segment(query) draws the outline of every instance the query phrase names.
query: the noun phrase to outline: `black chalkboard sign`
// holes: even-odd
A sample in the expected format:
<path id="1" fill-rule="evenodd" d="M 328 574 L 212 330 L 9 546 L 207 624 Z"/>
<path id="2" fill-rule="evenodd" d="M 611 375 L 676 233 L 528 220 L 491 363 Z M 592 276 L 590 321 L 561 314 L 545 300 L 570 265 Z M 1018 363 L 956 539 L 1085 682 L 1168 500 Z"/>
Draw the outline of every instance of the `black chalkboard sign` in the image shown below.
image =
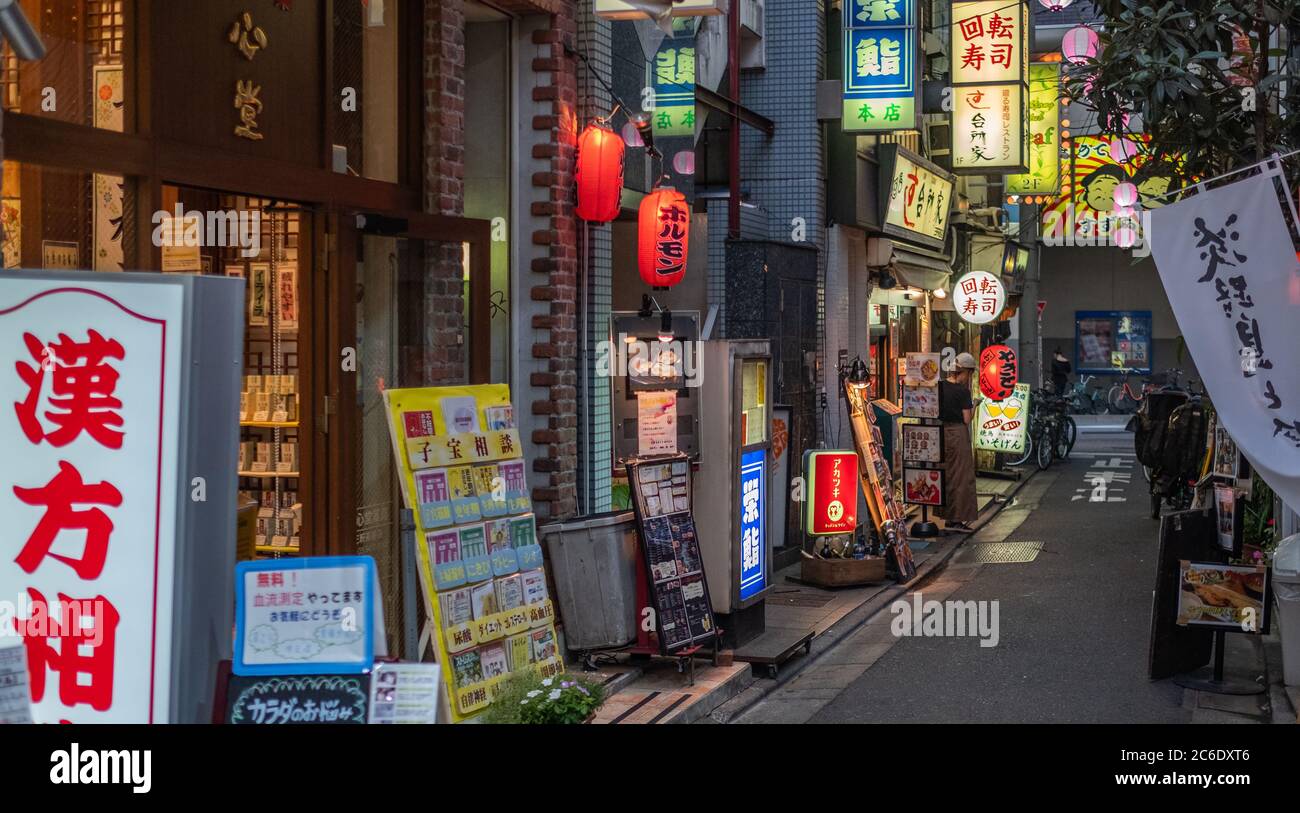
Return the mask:
<path id="1" fill-rule="evenodd" d="M 369 675 L 339 675 L 239 676 L 231 675 L 228 681 L 223 722 L 230 724 L 262 725 L 309 724 L 366 724 L 369 698 Z"/>
<path id="2" fill-rule="evenodd" d="M 703 563 L 691 508 L 689 460 L 685 454 L 628 462 L 627 467 L 651 597 L 655 605 L 656 630 L 661 653 L 667 655 L 687 647 L 714 640 L 717 632 L 703 567 Z"/>

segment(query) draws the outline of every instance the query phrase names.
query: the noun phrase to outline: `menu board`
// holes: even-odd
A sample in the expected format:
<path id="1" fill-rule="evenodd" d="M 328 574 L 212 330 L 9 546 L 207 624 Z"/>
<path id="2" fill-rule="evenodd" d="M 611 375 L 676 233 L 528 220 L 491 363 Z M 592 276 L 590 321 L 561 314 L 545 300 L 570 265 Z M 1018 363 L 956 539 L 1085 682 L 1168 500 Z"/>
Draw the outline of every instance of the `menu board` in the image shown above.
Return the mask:
<path id="1" fill-rule="evenodd" d="M 901 427 L 903 460 L 908 463 L 933 464 L 943 464 L 943 434 L 941 426 L 904 423 Z"/>
<path id="2" fill-rule="evenodd" d="M 902 506 L 896 497 L 890 467 L 884 453 L 881 435 L 875 423 L 874 414 L 866 400 L 867 382 L 844 381 L 844 386 L 850 422 L 859 459 L 859 476 L 874 525 L 899 583 L 907 583 L 917 574 L 908 539 Z"/>
<path id="3" fill-rule="evenodd" d="M 458 722 L 482 711 L 495 700 L 504 681 L 513 673 L 531 671 L 550 677 L 565 670 L 554 625 L 554 604 L 549 596 L 515 415 L 506 385 L 389 389 L 385 394 L 394 453 L 402 483 L 404 500 L 415 518 L 420 581 L 433 631 L 451 722 Z"/>
<path id="4" fill-rule="evenodd" d="M 903 385 L 902 390 L 902 410 L 905 417 L 932 419 L 939 419 L 939 387 L 935 386 L 911 386 Z"/>
<path id="5" fill-rule="evenodd" d="M 1179 564 L 1179 590 L 1177 624 L 1181 626 L 1200 626 L 1250 634 L 1268 634 L 1270 625 L 1269 568 L 1265 566 L 1243 566 L 1183 560 Z"/>
<path id="6" fill-rule="evenodd" d="M 327 724 L 367 724 L 370 675 L 239 676 L 232 675 L 227 686 L 226 705 L 223 717 L 225 723 L 239 725 Z"/>
<path id="7" fill-rule="evenodd" d="M 689 461 L 685 454 L 672 458 L 649 461 L 631 460 L 627 462 L 628 479 L 634 496 L 633 504 L 639 525 L 641 548 L 656 616 L 656 630 L 661 653 L 668 655 L 689 646 L 713 640 L 717 633 L 695 525 L 691 510 Z"/>

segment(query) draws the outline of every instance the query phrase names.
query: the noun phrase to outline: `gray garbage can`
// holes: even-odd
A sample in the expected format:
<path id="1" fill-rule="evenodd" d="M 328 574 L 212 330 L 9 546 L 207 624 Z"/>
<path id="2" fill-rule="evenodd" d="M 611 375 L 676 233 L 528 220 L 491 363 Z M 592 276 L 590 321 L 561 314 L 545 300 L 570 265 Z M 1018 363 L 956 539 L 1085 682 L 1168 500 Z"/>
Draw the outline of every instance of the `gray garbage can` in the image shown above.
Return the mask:
<path id="1" fill-rule="evenodd" d="M 1280 619 L 1284 680 L 1287 685 L 1300 686 L 1300 534 L 1295 534 L 1281 541 L 1274 553 L 1272 565 L 1272 582 L 1279 609 Z"/>
<path id="2" fill-rule="evenodd" d="M 636 578 L 637 532 L 633 511 L 600 514 L 545 526 L 538 531 L 547 547 L 549 562 L 555 585 L 566 645 L 570 650 L 581 651 L 620 647 L 632 642 L 637 636 Z"/>

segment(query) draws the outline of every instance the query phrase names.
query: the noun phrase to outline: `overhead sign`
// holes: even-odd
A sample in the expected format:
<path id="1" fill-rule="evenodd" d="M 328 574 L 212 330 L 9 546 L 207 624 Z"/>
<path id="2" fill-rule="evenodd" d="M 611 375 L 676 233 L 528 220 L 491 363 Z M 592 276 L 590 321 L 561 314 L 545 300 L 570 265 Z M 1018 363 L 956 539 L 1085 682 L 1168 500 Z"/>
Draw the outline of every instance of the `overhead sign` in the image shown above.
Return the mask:
<path id="1" fill-rule="evenodd" d="M 805 453 L 804 467 L 805 479 L 809 489 L 805 503 L 805 527 L 807 534 L 815 536 L 853 533 L 857 526 L 858 486 L 858 455 L 852 451 L 810 451 Z"/>
<path id="2" fill-rule="evenodd" d="M 646 10 L 656 5 L 668 6 L 667 0 L 661 0 L 657 3 L 631 3 L 620 0 L 595 0 L 595 12 L 597 16 L 610 20 L 646 19 L 650 17 Z M 693 16 L 716 15 L 725 13 L 728 7 L 727 0 L 674 0 L 671 4 L 671 16 Z"/>
<path id="3" fill-rule="evenodd" d="M 903 237 L 924 238 L 923 242 L 939 247 L 944 245 L 952 206 L 954 178 L 934 165 L 905 151 L 896 144 L 880 145 L 878 151 L 883 181 L 881 189 L 884 196 L 885 232 Z"/>
<path id="4" fill-rule="evenodd" d="M 234 556 L 234 479 L 205 468 L 205 445 L 186 439 L 184 398 L 205 397 L 205 416 L 218 424 L 199 428 L 214 446 L 227 442 L 222 459 L 235 460 L 239 342 L 235 329 L 212 328 L 205 347 L 191 347 L 193 317 L 201 304 L 195 290 L 225 293 L 224 308 L 206 315 L 203 325 L 238 324 L 243 283 L 228 280 L 137 274 L 50 274 L 26 272 L 0 275 L 0 478 L 0 527 L 4 528 L 5 550 L 0 559 L 0 596 L 19 603 L 12 617 L 0 617 L 0 635 L 17 635 L 26 650 L 34 720 L 39 723 L 104 723 L 191 722 L 203 694 L 210 710 L 217 658 L 225 657 L 218 630 L 229 631 L 229 567 L 210 571 Z M 190 367 L 211 391 L 196 394 L 182 376 Z M 207 473 L 202 503 L 191 499 L 192 476 Z M 228 375 L 207 366 L 216 350 Z M 193 582 L 196 564 L 206 568 L 206 584 Z M 177 551 L 183 543 L 187 551 L 178 570 Z M 189 527 L 198 517 L 211 527 Z M 199 664 L 212 675 L 194 675 Z"/>
<path id="5" fill-rule="evenodd" d="M 917 24 L 917 0 L 845 0 L 843 4 L 843 96 L 842 129 L 846 132 L 882 132 L 917 129 L 919 120 L 918 98 L 920 86 L 919 34 Z"/>
<path id="6" fill-rule="evenodd" d="M 953 96 L 953 131 L 952 162 L 954 173 L 977 174 L 991 172 L 1027 172 L 1028 132 L 1028 49 L 1026 45 L 1029 17 L 1026 3 L 1007 3 L 1002 0 L 978 0 L 974 2 L 955 2 L 952 6 L 951 49 Z"/>
<path id="7" fill-rule="evenodd" d="M 652 68 L 654 95 L 653 128 L 656 137 L 673 136 L 693 136 L 695 131 L 696 57 L 694 24 L 684 20 L 673 20 L 673 36 L 664 39 L 657 50 Z"/>
<path id="8" fill-rule="evenodd" d="M 762 592 L 767 586 L 766 513 L 766 449 L 758 449 L 742 454 L 740 474 L 740 541 L 741 563 L 739 583 L 739 598 L 742 602 Z"/>
<path id="9" fill-rule="evenodd" d="M 1060 188 L 1061 165 L 1060 148 L 1060 63 L 1033 63 L 1029 70 L 1029 172 L 1009 175 L 1005 180 L 1005 193 L 1016 195 L 1056 195 Z"/>
<path id="10" fill-rule="evenodd" d="M 1143 170 L 1151 157 L 1149 151 L 1150 135 L 1137 134 L 1126 137 L 1136 146 L 1135 155 L 1111 156 L 1112 139 L 1096 136 L 1075 136 L 1067 143 L 1069 154 L 1061 182 L 1060 195 L 1042 210 L 1042 237 L 1048 245 L 1059 245 L 1061 240 L 1076 245 L 1091 245 L 1109 240 L 1112 233 L 1125 227 L 1136 230 L 1135 241 L 1145 241 L 1146 217 L 1122 217 L 1116 212 L 1115 191 L 1120 184 L 1133 183 L 1137 189 L 1137 210 L 1151 210 L 1164 206 L 1173 199 L 1160 196 L 1177 186 L 1172 173 L 1152 174 L 1155 169 Z"/>
<path id="11" fill-rule="evenodd" d="M 1029 419 L 1030 395 L 1029 383 L 1016 383 L 1012 396 L 998 402 L 990 399 L 981 400 L 977 410 L 975 448 L 981 450 L 1018 454 L 1024 453 L 1025 431 Z"/>
<path id="12" fill-rule="evenodd" d="M 960 278 L 953 289 L 953 304 L 960 318 L 973 324 L 984 324 L 995 320 L 1004 310 L 1006 303 L 1005 287 L 999 277 L 986 271 L 972 271 Z"/>

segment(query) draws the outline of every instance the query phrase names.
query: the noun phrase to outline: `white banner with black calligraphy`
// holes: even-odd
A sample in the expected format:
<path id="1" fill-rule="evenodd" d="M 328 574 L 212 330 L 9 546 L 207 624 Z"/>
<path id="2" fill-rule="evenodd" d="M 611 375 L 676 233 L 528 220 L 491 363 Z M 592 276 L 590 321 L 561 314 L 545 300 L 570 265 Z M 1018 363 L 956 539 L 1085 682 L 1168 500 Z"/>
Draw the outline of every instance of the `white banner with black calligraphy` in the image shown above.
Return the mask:
<path id="1" fill-rule="evenodd" d="M 1152 211 L 1152 253 L 1181 331 L 1221 421 L 1266 482 L 1291 506 L 1300 506 L 1300 366 L 1295 361 L 1300 342 L 1300 268 L 1271 175 L 1260 175 L 1206 192 Z"/>

